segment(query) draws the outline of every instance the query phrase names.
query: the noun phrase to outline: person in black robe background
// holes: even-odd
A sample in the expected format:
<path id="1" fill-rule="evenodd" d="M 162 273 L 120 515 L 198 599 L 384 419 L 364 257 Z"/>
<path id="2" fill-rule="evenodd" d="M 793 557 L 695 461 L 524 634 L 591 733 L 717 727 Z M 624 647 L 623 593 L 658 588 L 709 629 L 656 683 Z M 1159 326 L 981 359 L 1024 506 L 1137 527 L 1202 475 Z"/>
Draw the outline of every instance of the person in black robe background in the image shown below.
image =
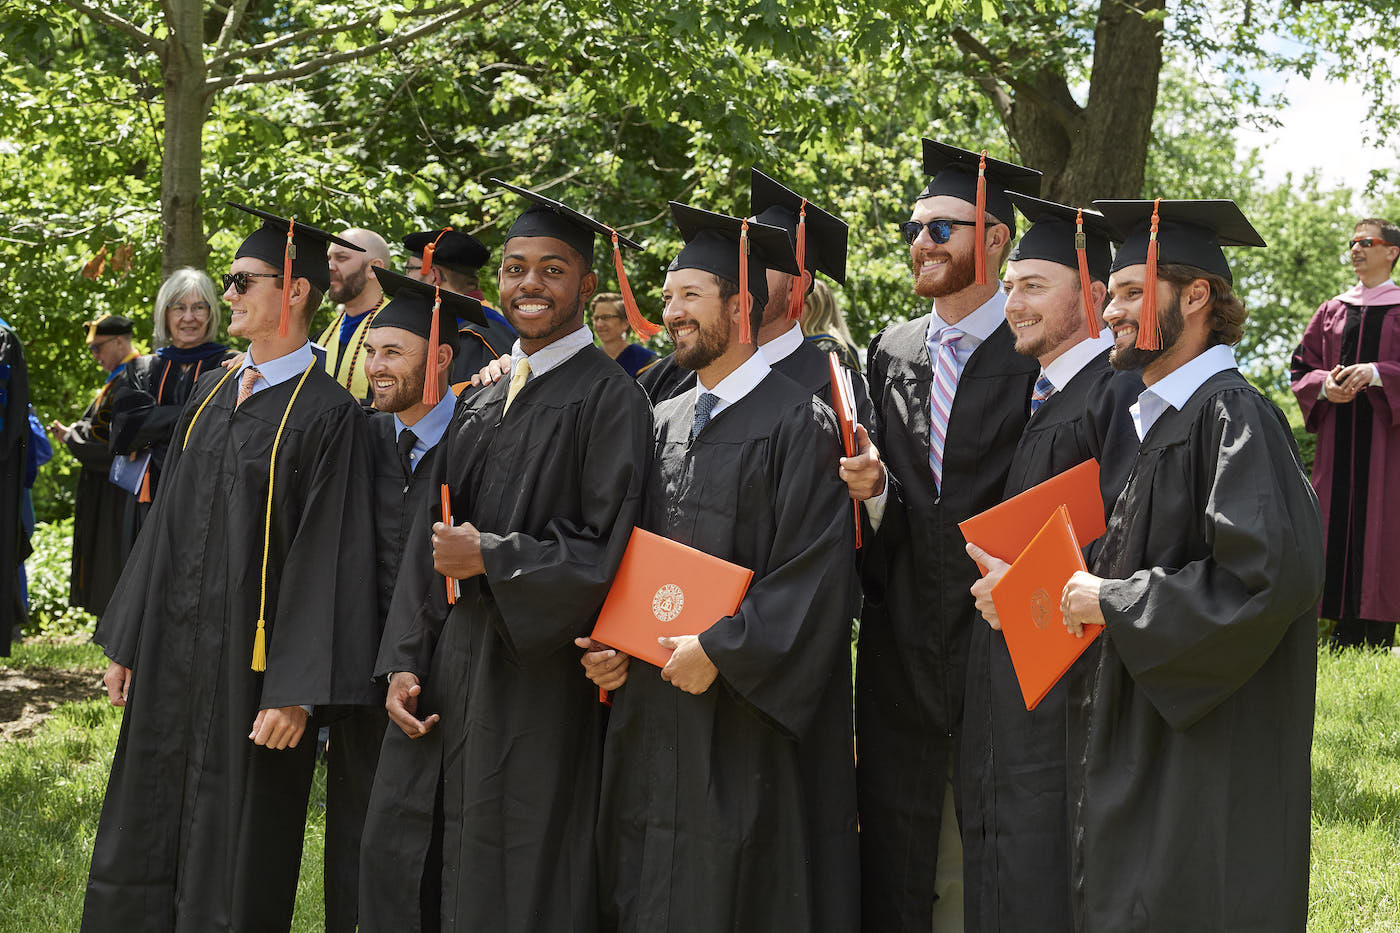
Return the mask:
<path id="1" fill-rule="evenodd" d="M 671 204 L 687 245 L 672 265 L 665 284 L 666 318 L 680 364 L 699 373 L 701 387 L 662 403 L 656 411 L 655 458 L 645 501 L 647 529 L 755 571 L 739 610 L 702 632 L 669 640 L 675 652 L 663 671 L 639 661 L 626 666 L 609 715 L 598 833 L 604 930 L 849 931 L 858 924 L 859 900 L 850 688 L 849 613 L 854 536 L 848 497 L 833 468 L 840 456 L 839 433 L 829 408 L 767 365 L 763 355 L 739 338 L 738 220 Z M 767 293 L 761 262 L 791 275 L 792 244 L 781 228 L 749 223 L 752 330 L 756 333 Z M 592 644 L 584 665 L 603 675 L 599 686 L 618 685 L 616 653 Z"/>
<path id="2" fill-rule="evenodd" d="M 78 421 L 66 426 L 55 420 L 50 425 L 51 432 L 82 464 L 75 497 L 72 568 L 70 578 L 70 604 L 100 617 L 104 612 L 122 570 L 126 550 L 123 545 L 123 524 L 128 493 L 108 480 L 113 457 L 109 442 L 113 407 L 122 390 L 121 377 L 126 366 L 138 356 L 130 344 L 134 325 L 128 318 L 106 315 L 86 325 L 89 351 L 108 374 L 104 384 Z"/>
<path id="3" fill-rule="evenodd" d="M 867 371 L 875 414 L 874 432 L 858 431 L 863 451 L 840 467 L 853 497 L 865 500 L 874 533 L 866 536 L 862 557 L 863 607 L 857 663 L 856 707 L 861 831 L 863 929 L 872 933 L 930 930 L 934 925 L 940 837 L 945 800 L 955 793 L 967 654 L 976 612 L 969 588 L 979 575 L 956 524 L 1001 501 L 1011 460 L 1026 420 L 1037 364 L 1015 352 L 996 272 L 1014 237 L 1014 213 L 1006 189 L 1032 191 L 1039 187 L 1038 171 L 987 159 L 985 236 L 976 239 L 977 154 L 924 140 L 924 169 L 932 178 L 904 227 L 918 296 L 933 299 L 932 313 L 884 328 L 868 348 Z M 932 473 L 934 366 L 943 335 L 955 326 L 962 338 L 949 344 L 957 352 L 940 483 Z M 938 905 L 939 923 L 957 923 L 962 901 Z M 989 284 L 976 284 L 977 251 L 983 252 Z"/>
<path id="4" fill-rule="evenodd" d="M 198 378 L 234 355 L 226 345 L 216 342 L 221 320 L 217 294 L 208 276 L 202 270 L 186 267 L 173 272 L 162 285 L 156 297 L 154 336 L 157 352 L 133 359 L 122 372 L 113 401 L 110 448 L 113 456 L 137 456 L 149 450 L 151 454 L 144 481 L 136 496 L 126 497 L 123 521 L 123 548 L 128 554 L 154 499 L 174 426 Z"/>
<path id="5" fill-rule="evenodd" d="M 988 624 L 975 623 L 971 634 L 963 725 L 962 770 L 962 836 L 964 859 L 964 929 L 973 933 L 1032 931 L 1066 933 L 1071 929 L 1069 888 L 1065 686 L 1063 680 L 1028 712 L 990 594 L 1010 564 L 968 544 L 968 554 L 989 570 L 970 590 Z M 1111 230 L 1096 211 L 1083 212 L 1084 269 L 1092 284 L 1084 296 L 1078 270 L 1076 209 L 1012 192 L 1008 197 L 1033 222 L 1014 248 L 1004 278 L 1005 314 L 1016 335 L 1016 352 L 1036 358 L 1042 369 L 1032 395 L 1031 416 L 1017 444 L 1003 496 L 1007 499 L 1090 459 L 1097 459 L 1106 519 L 1132 465 L 1138 442 L 1129 409 L 1143 388 L 1138 373 L 1114 371 L 1107 360 L 1112 340 L 1101 319 L 1111 255 Z"/>
<path id="6" fill-rule="evenodd" d="M 376 703 L 371 676 L 376 641 L 370 465 L 364 415 L 358 403 L 317 364 L 306 331 L 327 279 L 325 232 L 297 223 L 291 279 L 281 276 L 288 221 L 258 212 L 267 222 L 239 247 L 224 296 L 232 307 L 231 334 L 251 340 L 242 366 L 203 374 L 175 426 L 161 489 L 95 639 L 111 660 L 105 680 L 113 705 L 126 706 L 94 847 L 81 927 L 87 933 L 289 929 L 293 910 L 316 742 L 303 739 L 334 706 Z"/>
<path id="7" fill-rule="evenodd" d="M 414 517 L 376 668 L 378 677 L 391 675 L 387 706 L 396 726 L 386 731 L 362 846 L 361 876 L 377 880 L 362 890 L 360 924 L 364 931 L 436 930 L 587 931 L 596 927 L 597 903 L 593 833 L 599 784 L 602 714 L 596 691 L 580 673 L 574 639 L 590 632 L 637 518 L 650 457 L 651 413 L 641 389 L 594 342 L 583 321 L 584 306 L 597 285 L 591 268 L 595 233 L 611 229 L 540 195 L 496 182 L 533 202 L 508 233 L 499 278 L 502 303 L 520 335 L 512 377 L 459 400 L 436 463 L 434 484 L 449 484 L 454 528 L 435 522 L 439 509 Z M 460 580 L 460 597 L 449 607 L 443 573 Z"/>
<path id="8" fill-rule="evenodd" d="M 1071 632 L 1086 623 L 1103 623 L 1089 676 L 1070 682 L 1069 710 L 1072 895 L 1076 929 L 1085 933 L 1169 930 L 1302 932 L 1306 926 L 1309 882 L 1310 760 L 1316 677 L 1316 605 L 1324 577 L 1320 513 L 1285 416 L 1236 369 L 1230 346 L 1240 338 L 1247 313 L 1234 293 L 1221 245 L 1264 245 L 1232 201 L 1162 201 L 1151 218 L 1159 253 L 1155 276 L 1146 272 L 1152 202 L 1094 202 L 1126 240 L 1114 260 L 1106 318 L 1115 336 L 1114 367 L 1141 370 L 1146 388 L 1133 410 L 1143 442 L 1090 573 L 1075 573 L 1060 602 Z M 1143 309 L 1143 295 L 1154 296 L 1156 308 Z"/>
<path id="9" fill-rule="evenodd" d="M 28 374 L 22 343 L 6 322 L 0 319 L 0 656 L 9 657 L 11 640 L 19 638 L 20 629 L 27 619 L 22 573 L 23 562 L 31 551 L 22 515 L 26 498 L 26 477 L 30 440 Z"/>

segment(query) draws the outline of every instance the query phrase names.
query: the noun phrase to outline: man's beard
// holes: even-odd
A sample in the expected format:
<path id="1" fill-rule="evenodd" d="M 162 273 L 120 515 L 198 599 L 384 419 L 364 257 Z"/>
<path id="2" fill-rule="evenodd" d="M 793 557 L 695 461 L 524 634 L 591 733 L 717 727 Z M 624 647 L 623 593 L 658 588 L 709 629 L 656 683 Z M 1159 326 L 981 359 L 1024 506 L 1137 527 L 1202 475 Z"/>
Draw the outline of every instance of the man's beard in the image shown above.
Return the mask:
<path id="1" fill-rule="evenodd" d="M 355 273 L 346 276 L 339 285 L 333 283 L 328 290 L 328 296 L 334 303 L 345 303 L 360 295 L 366 286 L 370 274 L 368 262 L 364 262 Z"/>
<path id="2" fill-rule="evenodd" d="M 420 367 L 415 367 L 412 375 L 396 381 L 394 388 L 390 390 L 389 396 L 381 401 L 379 392 L 375 391 L 374 408 L 379 411 L 398 413 L 411 408 L 422 399 L 426 375 Z M 372 385 L 375 379 L 371 379 Z"/>
<path id="3" fill-rule="evenodd" d="M 733 322 L 728 313 L 721 313 L 712 329 L 700 324 L 694 346 L 683 349 L 678 347 L 675 353 L 676 363 L 684 369 L 697 371 L 711 364 L 726 352 L 729 345 Z"/>
<path id="4" fill-rule="evenodd" d="M 941 271 L 922 274 L 916 273 L 915 292 L 919 297 L 935 299 L 955 294 L 973 285 L 975 281 L 975 256 L 969 251 L 963 254 L 946 253 L 948 262 Z"/>
<path id="5" fill-rule="evenodd" d="M 1059 313 L 1052 315 L 1042 315 L 1042 327 L 1041 334 L 1033 340 L 1023 344 L 1018 338 L 1014 350 L 1021 355 L 1038 358 L 1065 343 L 1079 330 L 1083 319 L 1082 306 L 1078 299 L 1069 307 L 1060 309 Z"/>
<path id="6" fill-rule="evenodd" d="M 1113 368 L 1120 370 L 1141 370 L 1172 348 L 1184 332 L 1184 319 L 1180 307 L 1180 293 L 1174 295 L 1172 301 L 1158 309 L 1158 321 L 1160 333 L 1160 349 L 1155 350 L 1141 349 L 1135 345 L 1121 349 L 1116 347 L 1111 350 L 1109 360 Z M 1139 328 L 1141 325 L 1141 315 L 1139 315 Z"/>

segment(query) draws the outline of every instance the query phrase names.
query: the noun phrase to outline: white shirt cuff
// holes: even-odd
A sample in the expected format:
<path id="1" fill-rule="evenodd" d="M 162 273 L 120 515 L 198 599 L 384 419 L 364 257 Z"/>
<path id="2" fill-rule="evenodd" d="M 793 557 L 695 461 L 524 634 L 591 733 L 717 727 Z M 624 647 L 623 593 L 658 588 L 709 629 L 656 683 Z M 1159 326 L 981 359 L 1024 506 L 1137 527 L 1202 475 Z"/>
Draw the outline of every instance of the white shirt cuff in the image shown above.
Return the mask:
<path id="1" fill-rule="evenodd" d="M 890 487 L 888 473 L 886 472 L 884 487 L 880 493 L 867 499 L 863 503 L 873 529 L 878 532 L 886 505 Z"/>

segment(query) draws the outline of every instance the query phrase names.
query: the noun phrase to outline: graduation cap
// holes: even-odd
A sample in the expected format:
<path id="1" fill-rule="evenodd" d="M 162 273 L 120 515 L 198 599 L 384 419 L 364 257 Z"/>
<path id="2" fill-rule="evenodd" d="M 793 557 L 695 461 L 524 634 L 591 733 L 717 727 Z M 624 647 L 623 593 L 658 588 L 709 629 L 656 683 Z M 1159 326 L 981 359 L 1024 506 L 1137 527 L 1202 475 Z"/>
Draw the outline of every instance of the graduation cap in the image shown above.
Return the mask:
<path id="1" fill-rule="evenodd" d="M 305 277 L 318 291 L 325 292 L 329 287 L 328 246 L 333 243 L 361 253 L 365 250 L 355 244 L 316 227 L 229 200 L 228 205 L 263 219 L 263 225 L 245 238 L 234 258 L 252 257 L 281 268 L 284 279 L 278 336 L 287 337 L 290 314 L 290 278 Z"/>
<path id="2" fill-rule="evenodd" d="M 845 284 L 848 225 L 837 217 L 808 202 L 806 198 L 787 188 L 756 168 L 751 168 L 751 211 L 758 222 L 786 229 L 793 238 L 799 276 L 809 268 L 822 272 L 840 284 Z M 792 289 L 788 314 L 790 320 L 797 320 L 801 314 L 805 297 L 801 289 Z"/>
<path id="3" fill-rule="evenodd" d="M 1077 269 L 1079 274 L 1082 299 L 1091 334 L 1096 334 L 1103 326 L 1094 307 L 1091 291 L 1091 279 L 1107 279 L 1112 261 L 1111 243 L 1118 239 L 1102 213 L 1033 197 L 1012 191 L 1007 193 L 1009 200 L 1031 221 L 1031 225 L 1021 237 L 1010 257 L 1012 261 L 1030 259 L 1046 260 Z"/>
<path id="4" fill-rule="evenodd" d="M 491 182 L 516 194 L 531 202 L 531 206 L 514 221 L 506 236 L 507 241 L 515 237 L 549 237 L 561 240 L 579 252 L 590 266 L 594 258 L 594 236 L 599 234 L 611 240 L 614 265 L 625 310 L 630 327 L 645 339 L 655 336 L 662 329 L 648 320 L 639 311 L 622 263 L 620 245 L 641 251 L 641 245 L 618 233 L 616 229 L 548 197 L 492 177 Z"/>
<path id="5" fill-rule="evenodd" d="M 1160 349 L 1156 301 L 1156 272 L 1159 264 L 1177 264 L 1189 266 L 1220 277 L 1233 284 L 1233 277 L 1222 247 L 1227 246 L 1265 247 L 1265 243 L 1234 201 L 1226 199 L 1202 200 L 1095 200 L 1093 205 L 1100 209 L 1123 241 L 1110 268 L 1113 272 L 1145 262 L 1147 268 L 1137 345 L 1141 349 Z"/>
<path id="6" fill-rule="evenodd" d="M 428 340 L 428 357 L 424 383 L 423 404 L 434 405 L 441 397 L 435 360 L 435 346 L 446 343 L 456 355 L 458 348 L 457 326 L 441 327 L 440 320 L 443 312 L 483 325 L 488 323 L 480 301 L 379 267 L 372 268 L 384 293 L 389 299 L 370 321 L 369 328 L 392 327 L 404 329 Z"/>
<path id="7" fill-rule="evenodd" d="M 420 273 L 427 276 L 434 265 L 472 275 L 489 261 L 491 251 L 475 237 L 447 226 L 439 230 L 415 232 L 402 237 L 403 246 L 415 257 L 421 257 Z"/>
<path id="8" fill-rule="evenodd" d="M 89 344 L 95 343 L 99 336 L 113 336 L 130 335 L 134 333 L 134 321 L 122 316 L 109 314 L 105 314 L 98 318 L 83 324 L 87 328 L 85 342 Z"/>
<path id="9" fill-rule="evenodd" d="M 1016 234 L 1014 211 L 1006 192 L 1013 191 L 1031 195 L 1038 195 L 1042 173 L 1037 170 L 987 157 L 987 150 L 977 153 L 923 137 L 923 168 L 930 181 L 918 199 L 947 195 L 976 205 L 975 283 L 979 285 L 987 284 L 985 245 L 985 216 L 990 213 L 1008 226 L 1013 239 Z"/>
<path id="10" fill-rule="evenodd" d="M 686 244 L 670 265 L 669 271 L 691 268 L 704 270 L 738 285 L 741 304 L 741 342 L 752 343 L 752 333 L 758 326 L 750 317 L 759 317 L 768 297 L 766 270 L 770 268 L 791 275 L 800 275 L 792 241 L 786 229 L 761 222 L 712 212 L 671 201 L 669 207 Z"/>

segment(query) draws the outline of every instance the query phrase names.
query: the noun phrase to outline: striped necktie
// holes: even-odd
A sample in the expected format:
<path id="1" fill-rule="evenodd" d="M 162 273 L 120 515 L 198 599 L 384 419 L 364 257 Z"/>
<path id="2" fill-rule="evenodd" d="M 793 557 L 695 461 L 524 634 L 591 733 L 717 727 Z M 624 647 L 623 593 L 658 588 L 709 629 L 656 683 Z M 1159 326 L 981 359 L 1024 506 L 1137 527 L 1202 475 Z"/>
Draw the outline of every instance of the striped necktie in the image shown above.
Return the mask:
<path id="1" fill-rule="evenodd" d="M 255 366 L 249 366 L 241 373 L 239 388 L 234 408 L 240 407 L 253 393 L 253 387 L 262 374 Z"/>
<path id="2" fill-rule="evenodd" d="M 1045 402 L 1056 390 L 1055 386 L 1043 372 L 1035 383 L 1030 403 L 1030 411 L 1033 416 Z"/>
<path id="3" fill-rule="evenodd" d="M 956 353 L 956 345 L 965 333 L 951 326 L 942 331 L 935 361 L 933 385 L 931 395 L 930 445 L 929 458 L 935 486 L 941 490 L 943 471 L 943 464 L 947 427 L 960 373 Z"/>

